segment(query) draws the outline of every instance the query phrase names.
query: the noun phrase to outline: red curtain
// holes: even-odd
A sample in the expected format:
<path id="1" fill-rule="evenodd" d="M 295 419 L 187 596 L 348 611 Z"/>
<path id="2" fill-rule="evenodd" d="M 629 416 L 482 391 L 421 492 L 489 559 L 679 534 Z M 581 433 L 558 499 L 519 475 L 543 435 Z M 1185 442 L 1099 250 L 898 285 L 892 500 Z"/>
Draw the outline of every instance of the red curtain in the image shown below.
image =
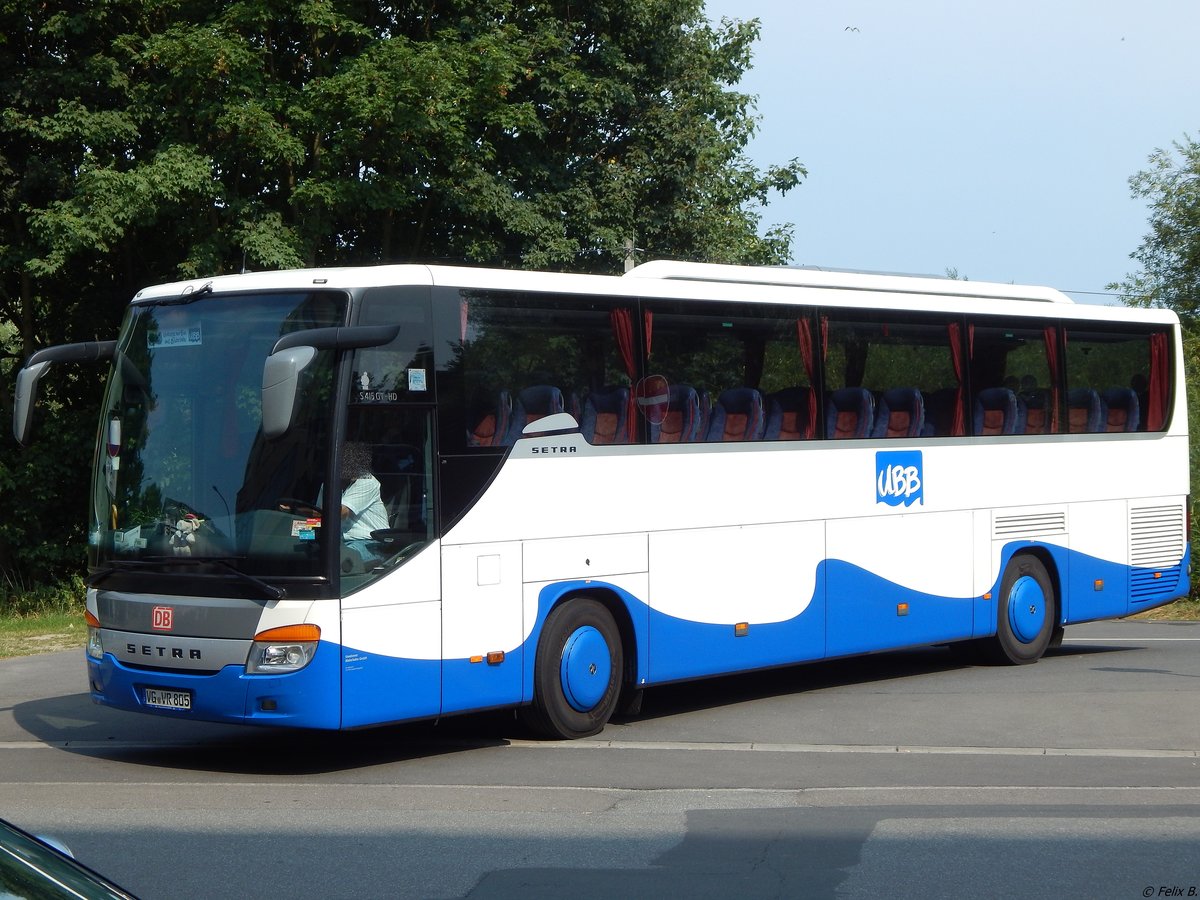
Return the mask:
<path id="1" fill-rule="evenodd" d="M 632 383 L 636 381 L 637 371 L 632 320 L 632 312 L 626 308 L 616 308 L 609 313 L 614 336 L 624 368 Z"/>
<path id="2" fill-rule="evenodd" d="M 636 396 L 639 362 L 635 341 L 633 322 L 633 311 L 629 308 L 615 308 L 610 313 L 610 320 L 623 367 L 630 380 L 631 387 L 627 414 L 631 439 L 635 439 L 637 409 Z M 653 313 L 647 309 L 644 314 L 645 353 L 643 359 L 648 359 L 650 353 L 653 317 Z"/>
<path id="3" fill-rule="evenodd" d="M 1049 433 L 1058 433 L 1059 429 L 1060 401 L 1060 364 L 1055 326 L 1047 325 L 1044 329 L 1044 340 L 1049 371 L 1051 388 L 1050 393 L 1050 426 Z M 1064 331 L 1064 345 L 1066 340 L 1066 336 Z"/>
<path id="4" fill-rule="evenodd" d="M 1150 370 L 1145 427 L 1147 431 L 1159 431 L 1165 426 L 1170 390 L 1169 374 L 1170 368 L 1169 347 L 1166 333 L 1158 332 L 1150 335 Z"/>
<path id="5" fill-rule="evenodd" d="M 958 381 L 951 430 L 952 436 L 963 436 L 966 432 L 965 414 L 966 372 L 967 359 L 964 355 L 961 324 L 952 321 L 948 326 L 952 363 L 955 375 Z"/>
<path id="6" fill-rule="evenodd" d="M 817 416 L 817 394 L 815 386 L 815 358 L 811 325 L 810 319 L 805 318 L 797 320 L 799 344 L 809 383 L 808 397 L 807 423 L 805 429 L 805 439 L 812 439 L 816 436 Z"/>
<path id="7" fill-rule="evenodd" d="M 626 416 L 628 440 L 637 434 L 636 413 L 637 408 L 634 387 L 637 380 L 637 365 L 635 341 L 631 310 L 627 308 L 616 308 L 610 311 L 610 320 L 614 336 L 624 369 L 630 380 L 631 387 L 627 403 Z"/>

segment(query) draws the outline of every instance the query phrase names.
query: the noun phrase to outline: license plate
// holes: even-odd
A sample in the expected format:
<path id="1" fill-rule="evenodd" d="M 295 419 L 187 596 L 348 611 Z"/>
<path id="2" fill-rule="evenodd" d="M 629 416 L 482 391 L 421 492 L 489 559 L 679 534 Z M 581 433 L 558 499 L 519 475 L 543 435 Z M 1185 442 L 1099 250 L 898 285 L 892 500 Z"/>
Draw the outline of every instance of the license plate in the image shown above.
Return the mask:
<path id="1" fill-rule="evenodd" d="M 178 710 L 190 710 L 192 706 L 192 693 L 188 691 L 176 691 L 152 688 L 146 688 L 144 698 L 146 705 L 158 708 Z"/>

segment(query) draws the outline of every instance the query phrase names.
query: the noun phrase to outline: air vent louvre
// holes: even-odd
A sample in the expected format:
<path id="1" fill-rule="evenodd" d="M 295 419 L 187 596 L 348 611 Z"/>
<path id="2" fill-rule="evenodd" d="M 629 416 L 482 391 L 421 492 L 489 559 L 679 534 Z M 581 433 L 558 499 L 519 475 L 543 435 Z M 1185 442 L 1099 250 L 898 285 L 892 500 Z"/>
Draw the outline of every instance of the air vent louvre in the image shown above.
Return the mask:
<path id="1" fill-rule="evenodd" d="M 1175 592 L 1182 572 L 1181 567 L 1186 545 L 1184 509 L 1180 504 L 1131 508 L 1129 525 L 1131 574 L 1130 579 L 1130 595 L 1133 602 L 1143 602 L 1168 596 Z"/>
<path id="2" fill-rule="evenodd" d="M 1016 537 L 1025 538 L 1034 538 L 1066 534 L 1066 512 L 1061 511 L 1027 514 L 999 515 L 995 516 L 993 526 L 993 539 L 1003 539 Z"/>

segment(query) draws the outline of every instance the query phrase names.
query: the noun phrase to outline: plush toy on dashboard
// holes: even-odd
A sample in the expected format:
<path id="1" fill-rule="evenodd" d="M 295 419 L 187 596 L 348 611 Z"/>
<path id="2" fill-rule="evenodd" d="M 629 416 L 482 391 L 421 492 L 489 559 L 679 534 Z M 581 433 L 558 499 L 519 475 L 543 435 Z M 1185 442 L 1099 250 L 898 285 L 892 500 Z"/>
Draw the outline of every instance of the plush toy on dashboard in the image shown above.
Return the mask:
<path id="1" fill-rule="evenodd" d="M 202 522 L 195 514 L 189 513 L 175 523 L 175 530 L 171 538 L 171 544 L 175 556 L 191 556 L 192 546 L 196 540 L 196 533 Z"/>

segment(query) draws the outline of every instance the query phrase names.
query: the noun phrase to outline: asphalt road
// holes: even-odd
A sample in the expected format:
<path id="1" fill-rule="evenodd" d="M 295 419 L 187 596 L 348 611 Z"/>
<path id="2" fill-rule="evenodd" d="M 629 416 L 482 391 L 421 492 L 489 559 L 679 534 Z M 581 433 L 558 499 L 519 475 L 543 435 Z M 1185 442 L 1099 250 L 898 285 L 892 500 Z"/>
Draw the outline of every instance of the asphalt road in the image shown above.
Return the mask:
<path id="1" fill-rule="evenodd" d="M 964 667 L 946 649 L 923 649 L 649 690 L 641 717 L 613 723 L 595 739 L 563 744 L 531 740 L 506 713 L 345 734 L 315 734 L 233 728 L 126 714 L 95 707 L 87 700 L 82 656 L 72 652 L 0 661 L 0 816 L 66 840 L 80 858 L 145 898 L 260 896 L 457 898 L 620 897 L 1115 897 L 1200 897 L 1200 623 L 1117 622 L 1071 627 L 1062 648 L 1032 667 Z"/>

